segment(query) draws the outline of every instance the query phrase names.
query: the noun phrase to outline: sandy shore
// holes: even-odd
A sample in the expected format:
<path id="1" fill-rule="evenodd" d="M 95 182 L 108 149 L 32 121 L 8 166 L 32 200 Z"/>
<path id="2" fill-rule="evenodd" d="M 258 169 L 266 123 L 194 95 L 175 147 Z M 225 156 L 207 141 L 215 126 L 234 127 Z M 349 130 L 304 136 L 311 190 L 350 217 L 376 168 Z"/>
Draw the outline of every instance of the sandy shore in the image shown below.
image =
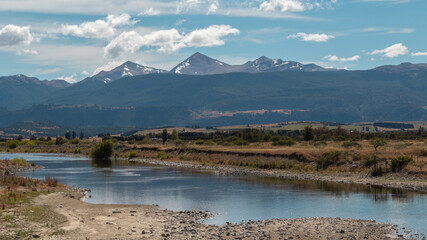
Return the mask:
<path id="1" fill-rule="evenodd" d="M 160 209 L 156 206 L 138 205 L 116 205 L 88 204 L 77 199 L 82 196 L 77 193 L 54 193 L 47 195 L 41 195 L 35 199 L 35 206 L 47 206 L 64 217 L 68 220 L 60 226 L 63 231 L 61 235 L 51 235 L 44 226 L 35 234 L 42 239 L 153 239 L 402 239 L 393 235 L 395 231 L 392 225 L 377 223 L 373 221 L 332 218 L 292 219 L 276 219 L 264 221 L 253 221 L 236 224 L 227 224 L 220 226 L 203 224 L 201 220 L 211 217 L 209 213 L 198 211 L 189 211 L 177 212 Z"/>
<path id="2" fill-rule="evenodd" d="M 407 179 L 400 177 L 396 178 L 390 177 L 378 177 L 380 178 L 362 176 L 353 174 L 322 175 L 321 173 L 308 173 L 294 172 L 283 170 L 258 170 L 241 167 L 219 166 L 215 166 L 203 165 L 195 163 L 180 162 L 156 160 L 157 159 L 132 159 L 132 161 L 149 164 L 183 168 L 212 170 L 224 175 L 232 175 L 241 176 L 248 175 L 266 177 L 271 177 L 287 179 L 302 180 L 307 180 L 326 181 L 340 183 L 371 185 L 393 188 L 401 189 L 410 191 L 423 192 L 427 193 L 427 180 L 411 179 Z"/>

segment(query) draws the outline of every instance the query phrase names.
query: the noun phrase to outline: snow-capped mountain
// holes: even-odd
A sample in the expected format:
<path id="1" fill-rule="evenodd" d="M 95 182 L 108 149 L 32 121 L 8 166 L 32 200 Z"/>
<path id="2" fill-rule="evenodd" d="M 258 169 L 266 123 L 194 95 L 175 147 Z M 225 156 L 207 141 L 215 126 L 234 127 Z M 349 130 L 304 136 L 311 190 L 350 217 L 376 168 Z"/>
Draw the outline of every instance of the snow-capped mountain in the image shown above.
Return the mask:
<path id="1" fill-rule="evenodd" d="M 202 75 L 217 74 L 224 73 L 233 72 L 234 67 L 230 65 L 197 52 L 172 69 L 169 73 L 177 74 L 198 75 Z"/>
<path id="2" fill-rule="evenodd" d="M 236 66 L 236 68 L 240 68 L 241 72 L 257 73 L 262 72 L 270 72 L 291 71 L 321 71 L 326 69 L 314 64 L 308 64 L 306 65 L 298 62 L 292 61 L 284 61 L 280 59 L 272 59 L 262 56 L 254 61 L 250 61 L 240 66 Z"/>
<path id="3" fill-rule="evenodd" d="M 326 69 L 314 64 L 304 64 L 293 61 L 284 61 L 280 59 L 271 59 L 263 56 L 253 61 L 248 61 L 247 63 L 240 65 L 230 65 L 197 52 L 171 70 L 170 73 L 177 74 L 201 75 L 217 74 L 235 72 L 245 72 L 252 73 L 269 72 L 292 71 L 323 71 Z"/>
<path id="4" fill-rule="evenodd" d="M 121 78 L 129 76 L 129 77 L 133 76 L 149 74 L 158 73 L 167 73 L 167 71 L 159 69 L 149 67 L 134 63 L 135 62 L 127 61 L 121 65 L 109 71 L 102 71 L 95 75 L 91 77 L 84 79 L 83 81 L 93 80 L 98 81 L 105 83 L 108 83 L 116 80 Z"/>

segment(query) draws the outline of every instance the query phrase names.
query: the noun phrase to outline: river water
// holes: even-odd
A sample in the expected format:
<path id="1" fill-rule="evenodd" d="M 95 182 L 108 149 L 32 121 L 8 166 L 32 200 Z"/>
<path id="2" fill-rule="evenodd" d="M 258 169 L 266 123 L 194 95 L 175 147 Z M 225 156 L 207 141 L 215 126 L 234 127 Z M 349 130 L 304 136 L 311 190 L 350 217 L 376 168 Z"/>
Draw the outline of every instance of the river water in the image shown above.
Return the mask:
<path id="1" fill-rule="evenodd" d="M 427 234 L 427 194 L 419 194 L 398 190 L 379 187 L 311 181 L 286 180 L 256 177 L 243 177 L 221 176 L 209 171 L 200 171 L 154 166 L 136 166 L 118 162 L 105 165 L 80 157 L 51 154 L 0 154 L 0 159 L 10 159 L 18 157 L 45 167 L 44 169 L 26 172 L 21 175 L 42 179 L 47 175 L 56 178 L 62 183 L 83 188 L 91 189 L 91 198 L 86 198 L 87 202 L 98 204 L 102 203 L 115 204 L 158 204 L 161 208 L 175 210 L 206 210 L 219 214 L 207 222 L 209 224 L 222 224 L 226 222 L 237 222 L 251 220 L 262 220 L 274 218 L 327 217 L 335 217 L 359 219 L 371 219 L 380 222 L 392 223 L 423 234 Z"/>

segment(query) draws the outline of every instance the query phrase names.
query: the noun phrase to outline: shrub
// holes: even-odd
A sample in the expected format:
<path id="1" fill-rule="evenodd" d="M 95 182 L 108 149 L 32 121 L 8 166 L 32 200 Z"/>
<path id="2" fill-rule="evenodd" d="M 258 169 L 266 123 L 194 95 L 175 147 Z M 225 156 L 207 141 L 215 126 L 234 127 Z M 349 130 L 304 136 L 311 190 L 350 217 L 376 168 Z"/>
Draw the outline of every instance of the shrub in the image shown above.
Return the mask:
<path id="1" fill-rule="evenodd" d="M 427 156 L 427 150 L 426 149 L 422 149 L 419 154 L 421 156 Z"/>
<path id="2" fill-rule="evenodd" d="M 180 139 L 177 139 L 173 140 L 176 145 L 182 145 L 184 142 Z"/>
<path id="3" fill-rule="evenodd" d="M 199 145 L 203 145 L 204 143 L 204 141 L 200 139 L 199 139 L 195 141 L 195 144 Z"/>
<path id="4" fill-rule="evenodd" d="M 361 144 L 360 144 L 356 142 L 350 141 L 348 142 L 344 142 L 342 145 L 342 147 L 349 148 L 354 147 L 358 149 L 360 149 L 362 147 Z"/>
<path id="5" fill-rule="evenodd" d="M 77 138 L 70 140 L 70 143 L 73 144 L 79 144 L 80 140 Z"/>
<path id="6" fill-rule="evenodd" d="M 19 141 L 13 140 L 9 140 L 6 142 L 6 146 L 10 149 L 14 149 L 19 145 L 18 142 Z"/>
<path id="7" fill-rule="evenodd" d="M 250 144 L 246 141 L 242 139 L 239 139 L 232 142 L 233 145 L 240 146 L 248 145 Z"/>
<path id="8" fill-rule="evenodd" d="M 363 157 L 363 162 L 362 160 L 361 165 L 365 167 L 369 167 L 378 163 L 377 158 L 375 156 L 369 155 Z"/>
<path id="9" fill-rule="evenodd" d="M 273 142 L 273 145 L 276 146 L 291 146 L 296 144 L 296 142 L 294 140 L 290 139 L 283 139 L 276 142 Z"/>
<path id="10" fill-rule="evenodd" d="M 131 159 L 138 157 L 138 153 L 136 151 L 132 151 L 128 154 L 128 158 Z"/>
<path id="11" fill-rule="evenodd" d="M 339 151 L 335 151 L 333 152 L 323 153 L 321 158 L 317 160 L 317 167 L 318 171 L 320 169 L 324 170 L 328 168 L 329 166 L 337 163 L 338 162 L 341 155 L 341 152 Z"/>
<path id="12" fill-rule="evenodd" d="M 111 157 L 113 153 L 113 142 L 109 140 L 105 140 L 103 141 L 98 143 L 93 146 L 90 153 L 90 157 L 96 159 L 106 159 Z"/>
<path id="13" fill-rule="evenodd" d="M 215 142 L 211 140 L 208 140 L 204 142 L 204 145 L 215 145 Z"/>
<path id="14" fill-rule="evenodd" d="M 81 153 L 81 149 L 80 148 L 76 148 L 74 151 L 74 154 L 80 154 Z"/>
<path id="15" fill-rule="evenodd" d="M 158 158 L 162 160 L 167 159 L 167 155 L 166 155 L 165 151 L 159 151 L 157 155 L 157 159 Z"/>
<path id="16" fill-rule="evenodd" d="M 391 162 L 392 172 L 399 172 L 407 165 L 411 162 L 413 162 L 413 158 L 410 156 L 397 156 L 399 157 L 392 158 Z"/>

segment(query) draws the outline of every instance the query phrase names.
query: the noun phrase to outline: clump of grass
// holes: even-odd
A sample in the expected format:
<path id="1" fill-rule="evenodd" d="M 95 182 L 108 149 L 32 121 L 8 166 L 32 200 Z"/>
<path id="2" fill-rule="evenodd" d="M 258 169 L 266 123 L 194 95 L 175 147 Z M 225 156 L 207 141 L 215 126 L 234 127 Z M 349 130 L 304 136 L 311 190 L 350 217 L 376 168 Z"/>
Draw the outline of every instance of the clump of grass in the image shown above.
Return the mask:
<path id="1" fill-rule="evenodd" d="M 20 158 L 13 158 L 15 159 L 11 160 L 12 163 L 16 165 L 23 166 L 30 166 L 32 165 L 25 160 L 26 159 Z"/>
<path id="2" fill-rule="evenodd" d="M 44 182 L 47 186 L 52 187 L 57 187 L 58 185 L 58 179 L 50 177 L 51 176 L 46 176 Z"/>
<path id="3" fill-rule="evenodd" d="M 334 152 L 323 153 L 321 158 L 317 160 L 317 169 L 320 170 L 325 170 L 331 165 L 337 164 L 339 160 L 342 153 L 339 151 L 332 151 Z"/>

